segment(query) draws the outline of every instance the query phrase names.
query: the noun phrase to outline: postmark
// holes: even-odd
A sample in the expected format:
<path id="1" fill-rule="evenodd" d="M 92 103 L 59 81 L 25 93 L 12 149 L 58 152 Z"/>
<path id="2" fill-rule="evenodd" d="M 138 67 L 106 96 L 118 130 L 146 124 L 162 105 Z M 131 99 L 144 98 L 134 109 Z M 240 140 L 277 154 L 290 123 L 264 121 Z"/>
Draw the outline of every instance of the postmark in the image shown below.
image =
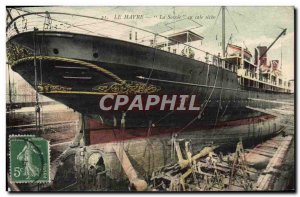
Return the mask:
<path id="1" fill-rule="evenodd" d="M 37 137 L 33 135 L 10 135 L 9 138 L 10 160 L 10 177 L 12 182 L 17 183 L 48 183 L 50 179 L 50 160 L 49 141 L 46 140 L 40 137 Z"/>

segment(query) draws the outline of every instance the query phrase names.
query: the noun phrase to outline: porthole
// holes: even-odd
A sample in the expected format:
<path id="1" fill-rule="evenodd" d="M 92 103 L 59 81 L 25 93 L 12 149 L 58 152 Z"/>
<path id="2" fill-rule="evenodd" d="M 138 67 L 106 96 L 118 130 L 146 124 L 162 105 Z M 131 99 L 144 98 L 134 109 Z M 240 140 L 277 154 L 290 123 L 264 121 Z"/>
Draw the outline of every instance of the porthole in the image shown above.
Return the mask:
<path id="1" fill-rule="evenodd" d="M 59 52 L 60 51 L 56 48 L 54 48 L 53 51 L 54 54 L 58 54 Z"/>
<path id="2" fill-rule="evenodd" d="M 99 56 L 98 53 L 93 53 L 93 57 L 96 58 L 100 57 Z"/>

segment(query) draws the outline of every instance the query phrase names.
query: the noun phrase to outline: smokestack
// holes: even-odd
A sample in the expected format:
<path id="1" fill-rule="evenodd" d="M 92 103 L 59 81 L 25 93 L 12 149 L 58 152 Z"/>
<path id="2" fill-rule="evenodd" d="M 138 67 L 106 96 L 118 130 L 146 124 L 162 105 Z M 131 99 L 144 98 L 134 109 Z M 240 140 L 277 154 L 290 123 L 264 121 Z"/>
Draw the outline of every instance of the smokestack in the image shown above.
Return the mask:
<path id="1" fill-rule="evenodd" d="M 260 62 L 258 66 L 265 65 L 267 65 L 267 55 L 266 50 L 267 52 L 267 46 L 259 46 L 257 47 L 258 51 L 258 56 L 256 57 L 255 55 L 255 58 L 258 58 L 254 60 L 258 63 L 259 62 Z M 265 54 L 261 57 L 260 61 L 257 61 L 258 59 L 262 54 Z"/>

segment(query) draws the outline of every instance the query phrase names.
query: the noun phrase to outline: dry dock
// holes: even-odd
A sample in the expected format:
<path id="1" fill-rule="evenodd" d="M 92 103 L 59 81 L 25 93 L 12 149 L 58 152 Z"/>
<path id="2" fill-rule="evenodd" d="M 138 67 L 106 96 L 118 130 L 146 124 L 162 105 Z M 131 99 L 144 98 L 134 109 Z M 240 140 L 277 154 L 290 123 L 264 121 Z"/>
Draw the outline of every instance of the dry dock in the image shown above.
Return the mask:
<path id="1" fill-rule="evenodd" d="M 294 128 L 293 115 L 291 107 L 288 107 L 283 110 L 276 112 L 290 117 L 290 122 L 287 123 L 285 129 L 275 137 L 259 143 L 249 146 L 244 145 L 242 140 L 232 149 L 226 149 L 216 146 L 204 147 L 201 151 L 196 153 L 192 151 L 191 141 L 187 139 L 173 139 L 173 144 L 175 161 L 153 171 L 152 177 L 140 177 L 132 162 L 120 144 L 113 145 L 112 150 L 114 150 L 121 167 L 128 179 L 117 183 L 113 180 L 107 179 L 102 180 L 101 185 L 96 185 L 91 188 L 84 188 L 90 191 L 126 191 L 130 190 L 149 191 L 271 191 L 294 190 Z M 42 119 L 39 132 L 37 134 L 50 141 L 52 166 L 57 161 L 63 152 L 72 146 L 76 134 L 80 129 L 80 115 L 71 109 L 59 104 L 53 105 L 46 105 L 42 107 Z M 31 134 L 36 132 L 35 124 L 34 107 L 24 107 L 7 113 L 7 134 Z M 35 185 L 21 185 L 23 191 L 26 187 L 28 190 L 49 190 L 49 187 L 41 187 L 38 189 Z M 75 185 L 70 185 L 61 190 L 73 191 L 79 188 Z"/>

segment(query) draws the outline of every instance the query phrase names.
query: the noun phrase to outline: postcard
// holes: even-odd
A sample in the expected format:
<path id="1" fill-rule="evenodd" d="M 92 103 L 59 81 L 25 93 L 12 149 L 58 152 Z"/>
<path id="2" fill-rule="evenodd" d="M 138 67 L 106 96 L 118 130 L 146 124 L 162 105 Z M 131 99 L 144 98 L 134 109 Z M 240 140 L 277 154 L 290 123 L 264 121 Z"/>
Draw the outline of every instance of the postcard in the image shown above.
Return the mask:
<path id="1" fill-rule="evenodd" d="M 6 75 L 6 142 L 7 191 L 14 192 L 163 192 L 286 191 L 295 192 L 295 92 L 294 88 L 295 72 L 295 8 L 284 6 L 247 7 L 227 6 L 189 6 L 144 6 L 86 7 L 72 6 L 26 6 L 20 7 L 6 6 L 6 52 L 7 56 Z"/>

